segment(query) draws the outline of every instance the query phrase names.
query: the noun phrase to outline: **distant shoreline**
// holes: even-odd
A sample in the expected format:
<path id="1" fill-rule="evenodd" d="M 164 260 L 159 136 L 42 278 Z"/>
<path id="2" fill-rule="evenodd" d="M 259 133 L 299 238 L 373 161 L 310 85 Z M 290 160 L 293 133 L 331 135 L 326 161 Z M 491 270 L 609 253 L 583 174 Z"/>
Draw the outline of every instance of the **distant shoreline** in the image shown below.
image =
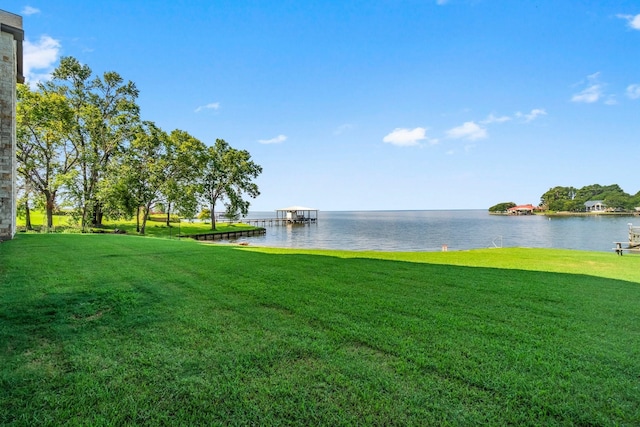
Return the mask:
<path id="1" fill-rule="evenodd" d="M 540 213 L 537 215 L 552 216 L 637 216 L 640 214 L 636 212 L 570 212 L 561 211 L 561 212 L 546 213 L 546 212 Z"/>
<path id="2" fill-rule="evenodd" d="M 613 216 L 617 217 L 624 216 L 640 216 L 640 212 L 577 212 L 560 211 L 556 212 L 536 212 L 530 215 L 518 215 L 510 214 L 503 212 L 489 212 L 490 215 L 505 216 L 539 216 L 558 217 L 581 216 Z"/>

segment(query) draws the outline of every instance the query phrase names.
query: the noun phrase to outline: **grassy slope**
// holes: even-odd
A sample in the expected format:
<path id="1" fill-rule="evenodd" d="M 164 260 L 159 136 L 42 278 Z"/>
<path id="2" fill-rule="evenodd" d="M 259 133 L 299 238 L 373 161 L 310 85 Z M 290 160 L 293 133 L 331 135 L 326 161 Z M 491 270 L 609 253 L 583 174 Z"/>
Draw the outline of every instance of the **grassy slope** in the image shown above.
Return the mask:
<path id="1" fill-rule="evenodd" d="M 22 425 L 72 423 L 95 424 L 341 424 L 557 424 L 636 425 L 640 423 L 640 329 L 637 317 L 640 300 L 640 258 L 593 252 L 511 249 L 461 252 L 389 254 L 207 246 L 188 241 L 174 241 L 111 235 L 20 235 L 16 240 L 0 244 L 0 423 Z"/>

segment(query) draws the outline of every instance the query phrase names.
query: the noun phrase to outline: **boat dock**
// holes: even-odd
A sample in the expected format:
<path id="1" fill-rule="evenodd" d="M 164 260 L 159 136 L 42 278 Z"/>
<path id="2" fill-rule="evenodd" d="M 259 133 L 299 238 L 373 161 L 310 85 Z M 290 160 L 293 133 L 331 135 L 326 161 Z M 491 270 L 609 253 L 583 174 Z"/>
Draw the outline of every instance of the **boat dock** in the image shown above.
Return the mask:
<path id="1" fill-rule="evenodd" d="M 203 241 L 224 240 L 237 239 L 241 237 L 261 236 L 266 234 L 266 229 L 262 228 L 255 228 L 257 229 L 248 230 L 230 231 L 205 233 L 201 234 L 185 235 L 179 236 L 182 237 L 191 238 L 196 240 Z"/>
<path id="2" fill-rule="evenodd" d="M 308 224 L 317 223 L 318 217 L 318 209 L 299 206 L 292 206 L 287 208 L 277 209 L 275 218 L 244 218 L 240 221 L 246 224 L 265 227 L 265 226 L 280 225 L 300 224 L 304 225 Z"/>
<path id="3" fill-rule="evenodd" d="M 316 218 L 302 217 L 300 218 L 291 219 L 285 218 L 273 218 L 251 219 L 244 219 L 240 222 L 251 225 L 258 226 L 264 226 L 296 224 L 307 224 L 316 223 L 317 219 Z"/>
<path id="4" fill-rule="evenodd" d="M 640 253 L 640 226 L 634 226 L 631 224 L 629 224 L 629 233 L 628 242 L 613 242 L 616 246 L 615 251 L 618 255 L 622 256 L 624 251 L 627 251 L 631 253 Z M 627 247 L 623 247 L 624 244 Z"/>

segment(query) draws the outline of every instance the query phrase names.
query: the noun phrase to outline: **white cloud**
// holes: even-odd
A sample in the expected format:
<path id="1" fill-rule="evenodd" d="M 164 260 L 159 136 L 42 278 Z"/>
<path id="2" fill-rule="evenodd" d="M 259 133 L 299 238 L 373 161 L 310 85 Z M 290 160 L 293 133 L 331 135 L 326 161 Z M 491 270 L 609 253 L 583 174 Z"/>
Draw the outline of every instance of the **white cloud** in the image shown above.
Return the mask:
<path id="1" fill-rule="evenodd" d="M 483 128 L 471 120 L 470 122 L 466 122 L 462 125 L 451 129 L 447 132 L 447 137 L 455 139 L 462 139 L 475 140 L 487 138 L 488 136 L 487 130 Z"/>
<path id="2" fill-rule="evenodd" d="M 259 143 L 264 144 L 274 144 L 281 143 L 287 140 L 287 136 L 281 134 L 274 138 L 270 139 L 265 139 L 267 140 L 261 139 L 263 140 L 258 140 Z"/>
<path id="3" fill-rule="evenodd" d="M 620 18 L 627 20 L 629 27 L 636 30 L 640 30 L 640 14 L 635 15 L 632 15 L 618 14 L 617 17 Z"/>
<path id="4" fill-rule="evenodd" d="M 592 103 L 596 102 L 602 98 L 604 94 L 603 91 L 603 86 L 599 82 L 599 77 L 600 73 L 598 72 L 588 76 L 586 81 L 587 87 L 578 93 L 573 95 L 571 99 L 574 102 L 588 103 Z"/>
<path id="5" fill-rule="evenodd" d="M 640 84 L 632 84 L 627 87 L 626 92 L 627 96 L 632 99 L 640 99 Z"/>
<path id="6" fill-rule="evenodd" d="M 214 102 L 216 103 L 211 103 L 201 106 L 198 107 L 193 111 L 197 113 L 206 109 L 208 109 L 216 111 L 220 108 L 220 103 L 218 102 Z"/>
<path id="7" fill-rule="evenodd" d="M 589 103 L 593 103 L 598 101 L 602 96 L 602 88 L 600 84 L 595 84 L 586 88 L 580 92 L 574 95 L 571 100 L 574 102 Z"/>
<path id="8" fill-rule="evenodd" d="M 532 121 L 541 116 L 547 115 L 546 111 L 543 109 L 533 109 L 528 113 L 524 113 L 518 112 L 516 113 L 516 117 L 521 118 L 527 123 Z"/>
<path id="9" fill-rule="evenodd" d="M 412 146 L 419 145 L 419 141 L 426 140 L 426 128 L 418 127 L 413 129 L 397 128 L 383 138 L 383 142 L 398 146 Z M 432 143 L 436 143 L 435 139 Z"/>
<path id="10" fill-rule="evenodd" d="M 503 123 L 511 120 L 511 117 L 507 116 L 496 116 L 492 114 L 491 114 L 484 120 L 479 122 L 482 124 Z"/>
<path id="11" fill-rule="evenodd" d="M 39 82 L 49 80 L 55 64 L 59 57 L 61 45 L 59 41 L 43 34 L 38 42 L 33 43 L 26 39 L 23 44 L 23 62 L 25 78 L 29 85 L 33 87 Z"/>
<path id="12" fill-rule="evenodd" d="M 31 6 L 28 6 L 28 5 L 24 7 L 21 12 L 22 15 L 28 16 L 40 13 L 40 10 Z"/>

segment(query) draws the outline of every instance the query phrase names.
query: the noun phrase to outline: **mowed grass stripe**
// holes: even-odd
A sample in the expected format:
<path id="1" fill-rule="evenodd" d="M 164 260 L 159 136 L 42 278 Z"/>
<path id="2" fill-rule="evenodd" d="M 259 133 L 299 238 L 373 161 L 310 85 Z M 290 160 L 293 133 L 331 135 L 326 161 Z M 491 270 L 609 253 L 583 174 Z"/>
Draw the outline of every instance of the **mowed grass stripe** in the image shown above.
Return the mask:
<path id="1" fill-rule="evenodd" d="M 638 315 L 640 300 L 639 258 L 592 252 L 518 249 L 418 254 L 288 250 L 217 245 L 113 235 L 20 235 L 15 241 L 0 243 L 0 424 L 195 424 L 330 425 L 519 424 L 633 425 L 640 423 L 640 326 Z"/>

